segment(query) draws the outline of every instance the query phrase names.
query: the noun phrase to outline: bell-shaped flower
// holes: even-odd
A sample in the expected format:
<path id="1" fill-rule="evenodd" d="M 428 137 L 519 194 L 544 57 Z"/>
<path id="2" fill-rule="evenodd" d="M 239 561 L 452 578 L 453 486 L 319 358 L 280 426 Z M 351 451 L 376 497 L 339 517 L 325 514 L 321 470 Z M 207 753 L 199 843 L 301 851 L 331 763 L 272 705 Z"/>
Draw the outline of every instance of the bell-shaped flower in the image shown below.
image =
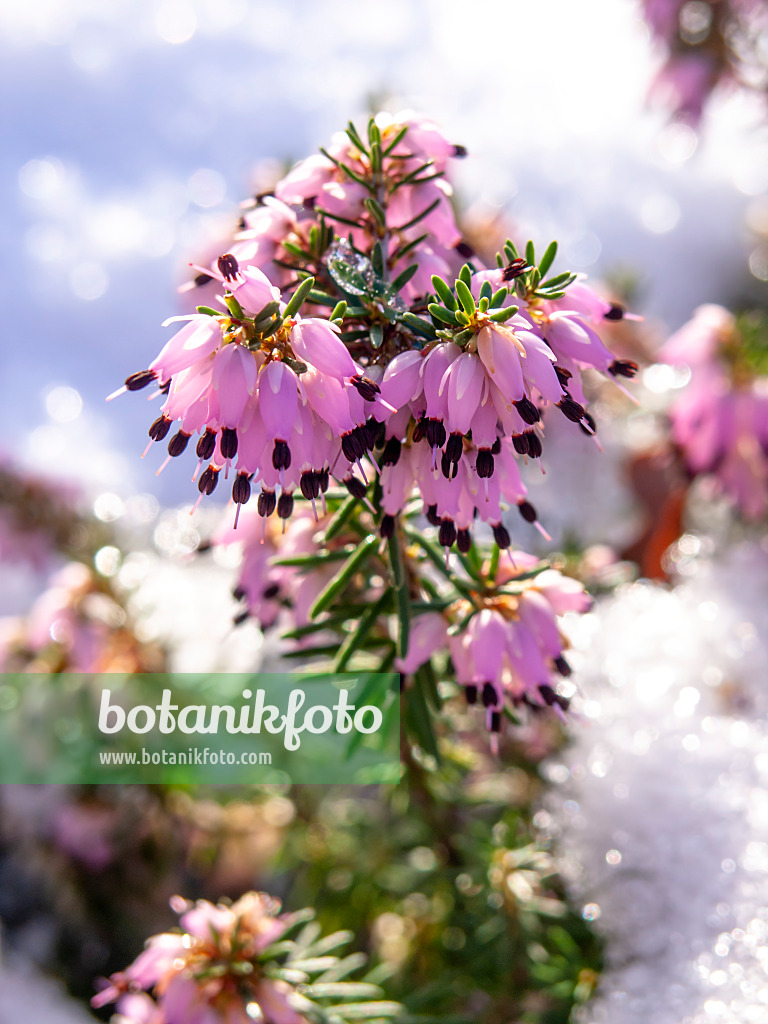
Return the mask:
<path id="1" fill-rule="evenodd" d="M 277 979 L 262 978 L 257 984 L 255 994 L 255 1001 L 258 1006 L 264 1021 L 268 1021 L 272 1024 L 306 1024 L 307 1018 L 293 1007 L 290 1000 L 291 991 L 287 983 Z M 247 1021 L 250 1024 L 252 1017 Z"/>
<path id="2" fill-rule="evenodd" d="M 518 603 L 518 612 L 521 624 L 525 625 L 534 637 L 539 648 L 546 657 L 553 658 L 558 657 L 562 649 L 562 642 L 557 625 L 554 612 L 551 606 L 544 596 L 532 589 L 528 589 L 521 596 Z"/>
<path id="3" fill-rule="evenodd" d="M 447 634 L 447 624 L 445 618 L 437 612 L 429 612 L 415 617 L 411 622 L 408 647 L 405 657 L 395 660 L 395 666 L 399 672 L 412 674 L 422 665 L 429 661 L 433 654 L 441 650 L 446 646 Z"/>
<path id="4" fill-rule="evenodd" d="M 558 358 L 562 355 L 580 365 L 593 367 L 605 373 L 614 361 L 614 356 L 605 346 L 595 331 L 579 318 L 567 312 L 556 312 L 551 315 L 542 330 L 547 343 Z"/>
<path id="5" fill-rule="evenodd" d="M 258 379 L 258 392 L 260 413 L 268 438 L 286 440 L 294 424 L 297 415 L 299 379 L 294 371 L 285 362 L 274 360 L 260 368 Z"/>
<path id="6" fill-rule="evenodd" d="M 223 347 L 215 356 L 212 373 L 212 384 L 218 399 L 220 425 L 232 429 L 237 427 L 243 415 L 247 402 L 255 390 L 260 363 L 264 358 L 261 353 L 254 354 L 238 344 L 230 344 Z"/>
<path id="7" fill-rule="evenodd" d="M 486 608 L 472 618 L 467 628 L 467 632 L 471 638 L 471 651 L 474 664 L 474 681 L 478 683 L 488 682 L 497 686 L 501 680 L 503 661 L 507 638 L 507 624 L 499 612 Z"/>
<path id="8" fill-rule="evenodd" d="M 660 350 L 659 357 L 665 362 L 675 365 L 684 364 L 696 369 L 716 358 L 719 349 L 733 334 L 735 319 L 732 313 L 723 307 L 715 304 L 705 304 L 696 309 L 692 318 L 670 336 Z"/>
<path id="9" fill-rule="evenodd" d="M 323 373 L 340 380 L 351 377 L 359 373 L 359 369 L 352 358 L 346 346 L 339 337 L 340 330 L 337 326 L 326 320 L 318 318 L 299 318 L 291 330 L 290 339 L 291 347 L 296 357 L 312 365 Z"/>
<path id="10" fill-rule="evenodd" d="M 423 390 L 421 373 L 424 360 L 423 352 L 417 350 L 406 350 L 393 358 L 386 367 L 380 387 L 382 396 L 393 406 L 397 409 L 401 409 L 409 403 L 416 400 Z"/>
<path id="11" fill-rule="evenodd" d="M 555 615 L 562 615 L 568 612 L 586 613 L 592 605 L 593 599 L 586 591 L 580 582 L 553 569 L 547 569 L 535 577 L 531 582 L 531 587 L 540 593 L 546 600 L 552 609 Z"/>
<path id="12" fill-rule="evenodd" d="M 524 397 L 525 393 L 521 360 L 526 354 L 523 345 L 516 338 L 513 330 L 505 325 L 484 325 L 478 334 L 477 351 L 487 373 L 510 404 Z"/>
<path id="13" fill-rule="evenodd" d="M 275 188 L 275 196 L 286 204 L 295 205 L 301 205 L 304 201 L 318 196 L 326 183 L 332 180 L 336 169 L 334 164 L 327 158 L 318 153 L 300 161 L 279 181 Z"/>
<path id="14" fill-rule="evenodd" d="M 466 434 L 471 430 L 474 417 L 483 395 L 486 380 L 481 361 L 474 353 L 464 352 L 451 362 L 443 375 L 440 384 L 440 394 L 445 393 L 447 397 L 447 420 L 446 424 L 448 431 Z"/>
<path id="15" fill-rule="evenodd" d="M 253 314 L 257 313 L 270 303 L 280 300 L 280 291 L 273 285 L 262 271 L 256 267 L 250 266 L 241 266 L 238 274 L 230 284 L 231 292 L 246 313 Z"/>
<path id="16" fill-rule="evenodd" d="M 340 434 L 353 430 L 356 425 L 350 413 L 349 390 L 334 376 L 329 376 L 310 366 L 307 372 L 300 377 L 308 403 L 313 409 L 331 428 L 335 433 Z"/>
<path id="17" fill-rule="evenodd" d="M 221 343 L 221 331 L 217 319 L 200 313 L 186 318 L 189 322 L 170 339 L 150 365 L 149 369 L 155 372 L 161 383 L 169 380 L 176 374 L 193 366 L 218 349 Z M 172 323 L 177 318 L 173 318 L 164 324 Z"/>

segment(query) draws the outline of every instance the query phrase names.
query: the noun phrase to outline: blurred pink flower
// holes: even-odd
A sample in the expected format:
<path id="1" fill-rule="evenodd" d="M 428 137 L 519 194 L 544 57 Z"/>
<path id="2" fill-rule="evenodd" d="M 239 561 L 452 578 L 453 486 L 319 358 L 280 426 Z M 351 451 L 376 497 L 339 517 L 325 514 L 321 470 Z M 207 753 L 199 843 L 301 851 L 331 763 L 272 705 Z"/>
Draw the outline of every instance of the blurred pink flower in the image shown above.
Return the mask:
<path id="1" fill-rule="evenodd" d="M 736 319 L 720 306 L 699 307 L 690 321 L 674 334 L 660 351 L 661 359 L 674 365 L 689 365 L 691 381 L 670 406 L 673 440 L 680 448 L 688 470 L 694 476 L 702 474 L 710 476 L 719 490 L 726 495 L 748 520 L 760 519 L 768 508 L 768 378 L 751 372 L 742 354 Z"/>
<path id="2" fill-rule="evenodd" d="M 291 1005 L 294 990 L 286 983 L 268 978 L 261 973 L 259 958 L 270 945 L 279 939 L 292 919 L 290 915 L 279 915 L 279 902 L 263 894 L 250 892 L 231 905 L 215 904 L 202 900 L 193 904 L 176 897 L 171 903 L 180 916 L 181 934 L 161 934 L 150 939 L 144 952 L 124 971 L 112 976 L 106 987 L 91 1000 L 96 1008 L 117 1000 L 119 1013 L 133 1024 L 249 1024 L 253 1019 L 247 1008 L 251 1003 L 260 1005 L 263 1018 L 278 1024 L 306 1024 L 306 1018 Z"/>

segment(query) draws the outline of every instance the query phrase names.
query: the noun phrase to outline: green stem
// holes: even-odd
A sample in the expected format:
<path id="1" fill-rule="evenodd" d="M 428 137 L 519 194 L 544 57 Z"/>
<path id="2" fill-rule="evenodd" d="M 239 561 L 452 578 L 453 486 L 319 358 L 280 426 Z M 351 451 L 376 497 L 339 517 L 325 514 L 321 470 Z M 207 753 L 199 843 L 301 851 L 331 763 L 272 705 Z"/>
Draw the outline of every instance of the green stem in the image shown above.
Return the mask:
<path id="1" fill-rule="evenodd" d="M 309 610 L 309 618 L 314 619 L 331 604 L 341 592 L 371 553 L 378 542 L 378 538 L 371 534 L 355 550 L 318 596 Z"/>
<path id="2" fill-rule="evenodd" d="M 334 664 L 334 671 L 341 672 L 345 670 L 348 663 L 360 646 L 367 638 L 369 633 L 392 596 L 387 589 L 376 602 L 365 611 L 352 633 L 348 634 L 338 650 Z"/>
<path id="3" fill-rule="evenodd" d="M 500 549 L 498 545 L 494 543 L 492 551 L 488 573 L 488 580 L 492 585 L 495 581 L 498 569 L 500 557 Z"/>
<path id="4" fill-rule="evenodd" d="M 400 656 L 405 657 L 407 652 L 410 633 L 410 598 L 400 535 L 401 528 L 398 522 L 388 543 L 395 593 L 399 624 L 398 645 Z"/>

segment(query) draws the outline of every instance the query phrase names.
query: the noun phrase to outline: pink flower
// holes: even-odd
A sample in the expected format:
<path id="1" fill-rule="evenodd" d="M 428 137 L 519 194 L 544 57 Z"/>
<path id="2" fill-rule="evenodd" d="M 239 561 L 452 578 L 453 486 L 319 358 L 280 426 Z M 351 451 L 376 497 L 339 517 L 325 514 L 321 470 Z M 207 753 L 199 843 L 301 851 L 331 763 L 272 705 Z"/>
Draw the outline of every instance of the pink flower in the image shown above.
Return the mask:
<path id="1" fill-rule="evenodd" d="M 405 110 L 394 115 L 378 114 L 376 120 L 385 141 L 392 140 L 404 125 L 409 130 L 393 152 L 399 155 L 412 154 L 414 160 L 431 160 L 436 170 L 443 170 L 449 158 L 464 155 L 464 148 L 449 141 L 435 122 L 411 110 Z"/>
<path id="2" fill-rule="evenodd" d="M 120 1015 L 114 1024 L 164 1024 L 160 1009 L 150 997 L 144 993 L 130 993 L 120 997 L 117 1006 Z"/>
<path id="3" fill-rule="evenodd" d="M 346 346 L 339 338 L 339 328 L 325 320 L 317 318 L 298 319 L 291 331 L 291 346 L 296 356 L 312 365 L 317 371 L 341 381 L 359 374 L 360 370 L 353 361 Z"/>
<path id="4" fill-rule="evenodd" d="M 443 616 L 438 613 L 427 613 L 418 616 L 412 621 L 407 654 L 404 658 L 398 658 L 395 663 L 399 672 L 412 674 L 438 650 L 444 647 L 447 639 L 447 624 Z"/>
<path id="5" fill-rule="evenodd" d="M 755 374 L 743 349 L 736 318 L 720 306 L 704 306 L 697 309 L 692 319 L 675 333 L 661 350 L 661 357 L 673 364 L 687 364 L 691 370 L 691 381 L 670 406 L 672 438 L 679 447 L 688 470 L 693 474 L 707 474 L 718 490 L 725 494 L 748 520 L 760 519 L 768 508 L 768 390 L 766 378 Z"/>
<path id="6" fill-rule="evenodd" d="M 285 981 L 264 979 L 257 984 L 255 992 L 255 1001 L 258 1005 L 265 1021 L 269 1021 L 275 1024 L 306 1024 L 306 1018 L 291 1006 L 291 988 Z"/>
<path id="7" fill-rule="evenodd" d="M 531 590 L 542 595 L 556 615 L 561 615 L 571 611 L 581 613 L 585 613 L 591 608 L 593 601 L 580 582 L 572 577 L 564 576 L 556 570 L 548 569 L 536 576 L 531 584 Z M 518 554 L 516 553 L 513 560 L 518 561 Z"/>
<path id="8" fill-rule="evenodd" d="M 189 317 L 175 318 L 165 321 L 164 326 L 181 319 L 188 320 L 187 326 L 176 333 L 150 365 L 150 369 L 161 383 L 168 381 L 175 375 L 194 366 L 216 351 L 220 344 L 221 336 L 216 322 L 209 317 L 201 314 L 197 314 Z"/>
<path id="9" fill-rule="evenodd" d="M 568 708 L 569 700 L 559 692 L 559 682 L 572 672 L 564 654 L 567 645 L 559 629 L 558 617 L 567 612 L 585 613 L 591 605 L 591 599 L 579 582 L 552 569 L 530 574 L 538 564 L 537 559 L 522 552 L 515 552 L 498 567 L 494 596 L 458 601 L 442 612 L 426 612 L 413 619 L 407 655 L 396 663 L 401 672 L 413 674 L 434 655 L 447 647 L 453 663 L 456 681 L 463 686 L 470 706 L 480 701 L 485 709 L 487 728 L 494 733 L 501 731 L 504 706 L 525 707 L 534 710 L 551 705 L 560 715 Z"/>
<path id="10" fill-rule="evenodd" d="M 231 906 L 199 900 L 195 905 L 175 897 L 171 904 L 181 913 L 180 923 L 186 934 L 161 934 L 150 939 L 144 952 L 123 972 L 113 976 L 109 985 L 91 1001 L 96 1008 L 120 998 L 120 1012 L 136 1014 L 137 1021 L 157 1024 L 247 1024 L 251 1020 L 246 1011 L 246 1003 L 260 995 L 273 1001 L 276 1008 L 287 1006 L 281 989 L 271 990 L 270 983 L 260 977 L 258 959 L 271 943 L 280 938 L 290 920 L 288 915 L 278 916 L 279 904 L 263 894 L 247 893 Z M 140 989 L 154 992 L 155 1002 L 144 998 L 129 1002 L 128 991 L 135 993 Z M 230 973 L 226 965 L 251 961 L 251 971 L 246 975 L 235 966 Z M 218 970 L 211 974 L 208 969 L 215 964 Z M 304 1017 L 297 1017 L 299 1024 L 305 1024 Z M 242 991 L 251 986 L 251 996 Z"/>
<path id="11" fill-rule="evenodd" d="M 359 498 L 365 497 L 371 474 L 381 470 L 385 537 L 416 487 L 444 545 L 467 552 L 474 515 L 490 524 L 503 547 L 509 542 L 501 516 L 514 503 L 527 521 L 537 523 L 515 461 L 537 460 L 544 454 L 546 408 L 552 405 L 589 434 L 596 430 L 580 388 L 580 371 L 591 366 L 618 376 L 632 376 L 634 364 L 614 359 L 594 328 L 624 313 L 577 280 L 560 300 L 546 300 L 529 290 L 522 300 L 513 297 L 516 266 L 462 273 L 476 300 L 472 308 L 438 322 L 454 323 L 456 330 L 437 331 L 408 322 L 407 304 L 432 296 L 434 273 L 456 280 L 463 250 L 445 175 L 450 159 L 463 154 L 433 122 L 408 111 L 377 117 L 364 144 L 353 131 L 335 136 L 327 152 L 297 164 L 258 208 L 247 211 L 236 243 L 202 274 L 222 285 L 221 313 L 190 314 L 148 369 L 129 376 L 122 392 L 156 384 L 165 400 L 149 431 L 150 442 L 166 442 L 169 462 L 194 444 L 198 462 L 194 475 L 202 499 L 230 476 L 237 524 L 241 509 L 255 496 L 259 515 L 289 519 L 299 493 L 319 516 L 333 479 Z M 316 315 L 300 315 L 292 298 L 284 305 L 279 284 L 295 288 L 309 272 L 319 281 L 311 296 Z M 336 286 L 348 306 L 342 329 L 328 317 Z M 393 275 L 414 265 L 417 272 L 398 295 L 390 292 Z M 278 613 L 267 598 L 258 611 L 269 620 Z"/>
<path id="12" fill-rule="evenodd" d="M 668 338 L 659 353 L 663 361 L 675 365 L 686 364 L 692 368 L 706 365 L 718 357 L 720 348 L 732 336 L 735 325 L 735 318 L 728 310 L 721 306 L 713 304 L 699 306 L 695 311 L 693 317 Z"/>
<path id="13" fill-rule="evenodd" d="M 328 159 L 318 153 L 302 160 L 277 184 L 275 194 L 278 199 L 288 204 L 300 205 L 306 200 L 315 198 L 320 195 L 324 186 L 334 180 L 336 173 L 336 166 Z"/>
<path id="14" fill-rule="evenodd" d="M 280 291 L 273 285 L 262 271 L 256 267 L 250 266 L 245 266 L 231 279 L 232 289 L 232 294 L 243 308 L 255 312 L 260 311 L 270 303 L 280 300 Z"/>
<path id="15" fill-rule="evenodd" d="M 650 96 L 670 108 L 679 119 L 697 125 L 701 119 L 705 103 L 717 81 L 717 67 L 710 53 L 706 52 L 691 52 L 672 55 L 653 81 L 650 92 Z"/>

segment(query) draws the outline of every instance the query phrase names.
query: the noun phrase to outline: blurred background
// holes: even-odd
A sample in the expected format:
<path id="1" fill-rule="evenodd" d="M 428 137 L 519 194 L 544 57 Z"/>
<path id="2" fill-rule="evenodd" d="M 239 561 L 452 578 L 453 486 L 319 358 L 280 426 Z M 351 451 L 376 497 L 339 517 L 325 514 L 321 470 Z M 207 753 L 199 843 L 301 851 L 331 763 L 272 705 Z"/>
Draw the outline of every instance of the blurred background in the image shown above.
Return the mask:
<path id="1" fill-rule="evenodd" d="M 148 492 L 166 505 L 189 497 L 185 468 L 173 464 L 155 481 L 156 461 L 139 459 L 146 427 L 144 402 L 124 399 L 107 408 L 103 399 L 130 373 L 148 363 L 167 334 L 159 324 L 177 309 L 174 287 L 188 276 L 186 264 L 235 223 L 239 202 L 274 171 L 313 151 L 347 122 L 381 105 L 425 111 L 473 155 L 458 168 L 457 202 L 479 216 L 504 218 L 541 244 L 558 237 L 563 267 L 630 281 L 641 312 L 676 329 L 702 301 L 726 301 L 758 294 L 768 278 L 768 139 L 760 97 L 724 88 L 708 104 L 700 133 L 684 122 L 671 122 L 668 106 L 646 102 L 650 83 L 662 59 L 633 0 L 482 1 L 469 13 L 462 4 L 404 0 L 359 6 L 347 1 L 175 0 L 110 2 L 42 0 L 34 4 L 0 3 L 0 81 L 5 94 L 2 175 L 4 345 L 2 357 L 6 398 L 0 411 L 3 448 L 24 463 L 124 497 Z"/>
<path id="2" fill-rule="evenodd" d="M 4 93 L 0 183 L 2 321 L 0 447 L 5 494 L 51 536 L 65 523 L 65 540 L 24 550 L 0 520 L 0 614 L 25 614 L 67 556 L 94 566 L 99 580 L 115 581 L 120 601 L 99 614 L 112 630 L 130 616 L 145 666 L 164 649 L 171 669 L 241 667 L 261 658 L 265 642 L 253 622 L 233 631 L 232 559 L 220 551 L 191 565 L 189 555 L 214 531 L 216 502 L 192 521 L 186 513 L 196 495 L 186 462 L 176 460 L 157 478 L 158 452 L 142 460 L 148 418 L 142 395 L 104 402 L 129 374 L 146 367 L 168 335 L 161 322 L 190 304 L 176 289 L 235 227 L 241 200 L 258 192 L 346 124 L 377 109 L 413 108 L 435 119 L 472 156 L 455 169 L 455 200 L 467 225 L 543 245 L 559 239 L 558 265 L 604 281 L 642 316 L 646 356 L 704 302 L 760 307 L 768 301 L 768 125 L 761 91 L 718 86 L 699 117 L 678 116 L 658 82 L 667 58 L 634 0 L 480 0 L 470 5 L 442 0 L 109 0 L 0 0 L 0 87 Z M 699 748 L 685 744 L 696 702 L 673 700 L 721 657 L 710 685 L 764 675 L 766 652 L 754 640 L 765 603 L 763 541 L 718 570 L 696 571 L 715 545 L 686 533 L 671 559 L 688 589 L 678 598 L 649 585 L 586 624 L 574 640 L 594 697 L 571 755 L 551 761 L 560 740 L 533 738 L 518 762 L 498 773 L 486 759 L 474 763 L 465 803 L 423 823 L 424 809 L 445 799 L 445 782 L 426 781 L 401 803 L 277 792 L 228 802 L 218 795 L 4 792 L 0 861 L 0 914 L 14 950 L 0 984 L 0 1021 L 82 1022 L 89 1012 L 38 986 L 30 961 L 58 974 L 81 1000 L 87 1000 L 93 975 L 125 965 L 149 932 L 172 924 L 166 898 L 177 890 L 210 896 L 265 884 L 297 906 L 319 900 L 326 925 L 352 927 L 365 947 L 394 965 L 411 964 L 400 987 L 427 990 L 444 969 L 463 1008 L 490 1021 L 517 1021 L 518 1003 L 467 998 L 472 981 L 487 970 L 489 992 L 505 993 L 507 961 L 533 936 L 553 972 L 539 980 L 552 1017 L 531 997 L 520 1020 L 566 1020 L 572 1003 L 589 996 L 601 958 L 585 923 L 609 914 L 609 933 L 648 892 L 621 901 L 605 870 L 638 871 L 677 854 L 652 814 L 670 772 Z M 681 382 L 653 366 L 640 373 L 645 414 L 604 409 L 612 434 L 594 487 L 595 463 L 553 453 L 553 474 L 567 474 L 569 501 L 533 492 L 557 546 L 630 545 L 649 509 L 630 494 L 626 455 L 658 437 L 659 396 Z M 732 709 L 750 720 L 738 738 L 719 736 L 706 779 L 728 778 L 717 837 L 696 855 L 703 902 L 726 906 L 721 883 L 742 863 L 721 836 L 740 808 L 751 807 L 753 829 L 733 841 L 751 851 L 761 879 L 737 897 L 758 941 L 765 937 L 767 813 L 753 806 L 768 767 L 764 730 L 752 722 L 765 697 L 737 687 Z M 645 788 L 639 805 L 625 799 L 645 761 L 621 774 L 608 807 L 622 820 L 617 840 L 600 785 L 626 743 L 619 723 L 640 706 L 648 713 L 646 755 L 658 740 L 659 789 Z M 648 973 L 617 980 L 590 1021 L 647 1019 L 643 993 L 665 940 L 649 925 L 650 912 L 631 926 L 647 935 L 646 950 L 619 942 L 620 960 L 649 963 Z M 704 983 L 713 971 L 696 956 L 727 918 L 702 905 L 701 920 L 682 925 L 669 991 L 686 971 Z M 560 868 L 573 894 L 559 937 L 538 922 L 566 897 L 551 862 L 526 861 L 532 819 L 547 841 L 571 843 L 579 855 Z M 597 695 L 610 671 L 634 680 L 639 658 L 645 683 L 664 659 L 673 666 L 649 697 L 628 696 L 603 719 Z M 473 943 L 479 908 L 498 912 L 507 900 L 514 929 Z M 634 647 L 605 638 L 590 664 L 589 649 L 605 621 L 617 637 L 637 627 Z M 684 867 L 659 887 L 654 913 L 671 903 L 686 872 Z M 439 832 L 468 836 L 456 867 L 452 848 L 432 846 Z M 706 805 L 706 792 L 691 761 L 683 792 Z M 711 664 L 694 664 L 688 652 L 707 637 Z M 389 845 L 361 856 L 373 828 Z M 730 1016 L 714 1007 L 712 1019 L 760 1021 L 759 1016 Z M 751 763 L 754 772 L 731 759 L 731 741 Z M 722 531 L 722 518 L 705 518 L 703 533 Z M 712 710 L 705 700 L 695 712 L 700 725 Z M 542 784 L 557 790 L 541 810 Z M 766 36 L 752 41 L 766 64 Z M 635 986 L 635 1010 L 621 998 Z M 732 630 L 745 650 L 727 647 Z"/>

